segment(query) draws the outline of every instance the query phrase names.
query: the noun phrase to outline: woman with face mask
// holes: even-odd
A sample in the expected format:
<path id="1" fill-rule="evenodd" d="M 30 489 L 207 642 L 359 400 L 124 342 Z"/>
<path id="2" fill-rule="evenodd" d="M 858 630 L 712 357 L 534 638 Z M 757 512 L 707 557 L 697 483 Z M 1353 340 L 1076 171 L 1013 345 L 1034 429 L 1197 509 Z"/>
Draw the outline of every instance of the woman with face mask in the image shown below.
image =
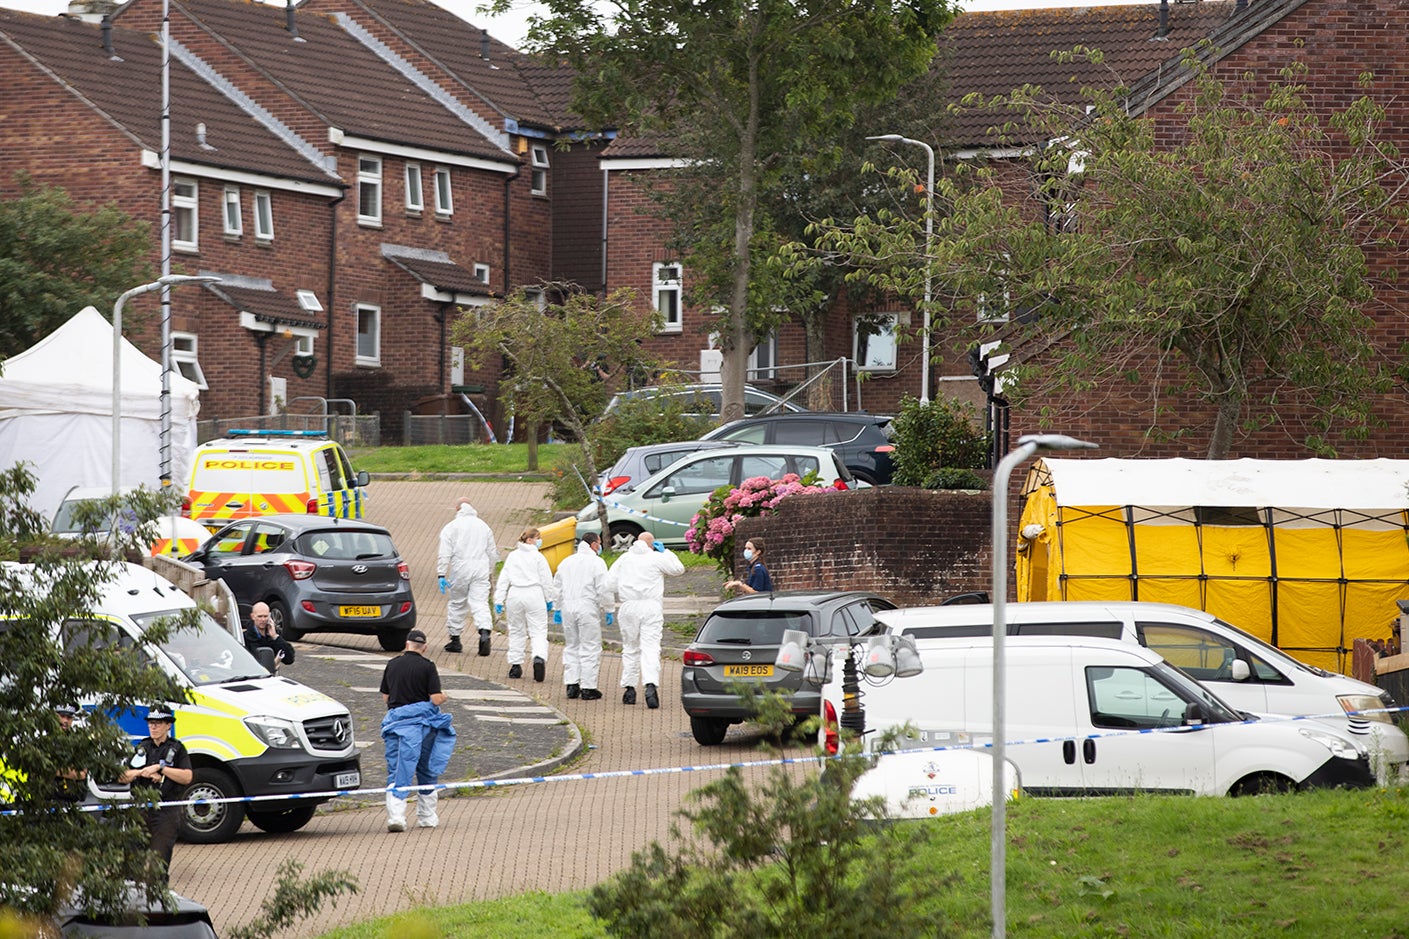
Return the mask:
<path id="1" fill-rule="evenodd" d="M 526 644 L 531 646 L 534 681 L 544 682 L 548 650 L 547 633 L 547 618 L 556 598 L 553 576 L 546 560 L 539 551 L 542 542 L 538 528 L 528 528 L 522 534 L 515 548 L 504 561 L 495 590 L 495 613 L 507 616 L 509 678 L 522 678 Z"/>
<path id="2" fill-rule="evenodd" d="M 743 555 L 745 563 L 748 567 L 748 572 L 745 578 L 741 580 L 737 579 L 726 582 L 725 588 L 737 590 L 742 594 L 749 594 L 766 592 L 771 593 L 774 589 L 771 577 L 762 559 L 764 551 L 764 543 L 762 538 L 754 538 L 745 543 Z"/>

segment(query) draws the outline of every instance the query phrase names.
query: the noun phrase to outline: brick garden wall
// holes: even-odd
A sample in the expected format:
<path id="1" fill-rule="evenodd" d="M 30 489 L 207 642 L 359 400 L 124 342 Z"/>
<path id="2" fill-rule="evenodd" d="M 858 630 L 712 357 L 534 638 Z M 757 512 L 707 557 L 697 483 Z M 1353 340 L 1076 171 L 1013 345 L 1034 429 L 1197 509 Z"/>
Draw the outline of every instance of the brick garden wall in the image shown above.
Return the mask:
<path id="1" fill-rule="evenodd" d="M 736 532 L 736 569 L 743 570 L 742 547 L 751 536 L 765 539 L 767 565 L 778 589 L 849 589 L 874 591 L 901 605 L 933 604 L 959 593 L 991 589 L 991 498 L 988 492 L 937 491 L 897 487 L 879 487 L 840 494 L 801 496 L 784 501 L 772 515 L 742 520 Z"/>

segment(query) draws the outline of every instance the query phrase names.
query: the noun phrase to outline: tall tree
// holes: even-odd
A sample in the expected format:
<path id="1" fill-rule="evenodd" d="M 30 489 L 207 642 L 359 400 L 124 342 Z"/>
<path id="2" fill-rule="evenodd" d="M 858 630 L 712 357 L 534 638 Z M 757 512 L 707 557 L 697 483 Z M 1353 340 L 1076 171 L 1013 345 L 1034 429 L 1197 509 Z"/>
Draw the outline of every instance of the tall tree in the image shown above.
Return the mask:
<path id="1" fill-rule="evenodd" d="M 1129 89 L 1089 90 L 1085 107 L 1055 104 L 1037 88 L 1022 88 L 999 100 L 965 102 L 974 106 L 1011 108 L 1015 115 L 1007 130 L 1029 153 L 1025 172 L 1001 164 L 964 166 L 937 184 L 934 253 L 916 255 L 916 222 L 894 213 L 862 217 L 844 226 L 824 225 L 823 245 L 866 269 L 865 279 L 881 288 L 911 283 L 914 269 L 930 263 L 959 324 L 1013 314 L 1004 337 L 1017 354 L 1006 395 L 1016 405 L 1038 398 L 1049 404 L 1083 401 L 1088 408 L 1137 388 L 1148 394 L 1147 433 L 1168 438 L 1189 434 L 1167 403 L 1182 397 L 1209 404 L 1215 415 L 1207 446 L 1208 459 L 1228 458 L 1238 432 L 1281 424 L 1315 452 L 1333 453 L 1333 437 L 1363 435 L 1372 422 L 1375 396 L 1388 390 L 1391 380 L 1372 334 L 1379 276 L 1368 257 L 1403 240 L 1409 168 L 1384 131 L 1384 109 L 1372 96 L 1373 80 L 1365 75 L 1365 94 L 1338 111 L 1320 110 L 1307 100 L 1305 66 L 1293 65 L 1274 78 L 1243 75 L 1221 81 L 1201 60 L 1201 50 L 1185 50 L 1184 65 L 1190 80 L 1177 105 L 1158 114 L 1131 114 Z M 965 332 L 965 341 L 985 338 L 983 325 Z M 1100 58 L 1091 49 L 1071 54 Z"/>
<path id="2" fill-rule="evenodd" d="M 148 226 L 133 219 L 111 204 L 88 211 L 76 206 L 66 190 L 38 185 L 21 173 L 18 197 L 0 200 L 0 359 L 21 352 L 87 305 L 106 311 L 125 290 L 153 279 L 153 269 L 146 259 L 152 249 Z"/>
<path id="3" fill-rule="evenodd" d="M 757 338 L 771 330 L 792 295 L 779 278 L 760 271 L 756 261 L 776 248 L 778 226 L 761 207 L 762 196 L 832 147 L 832 137 L 852 125 L 859 106 L 890 100 L 905 82 L 923 73 L 935 51 L 935 37 L 952 16 L 950 0 L 741 0 L 704 4 L 681 0 L 545 0 L 549 15 L 536 21 L 529 37 L 534 48 L 556 54 L 576 68 L 575 107 L 590 124 L 657 140 L 685 165 L 666 185 L 681 197 L 673 218 L 694 304 L 717 311 L 717 333 L 723 354 L 723 419 L 742 418 L 746 362 Z M 497 0 L 496 9 L 507 9 L 511 0 Z"/>

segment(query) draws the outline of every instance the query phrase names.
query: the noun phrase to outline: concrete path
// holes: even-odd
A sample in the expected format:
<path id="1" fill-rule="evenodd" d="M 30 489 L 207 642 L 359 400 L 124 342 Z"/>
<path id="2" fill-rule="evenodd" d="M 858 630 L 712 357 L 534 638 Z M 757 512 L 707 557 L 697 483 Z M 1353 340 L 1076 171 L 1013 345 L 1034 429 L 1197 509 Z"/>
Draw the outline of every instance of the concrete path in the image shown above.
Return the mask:
<path id="1" fill-rule="evenodd" d="M 628 864 L 632 853 L 654 840 L 667 841 L 675 811 L 687 793 L 722 774 L 720 770 L 681 770 L 686 767 L 760 759 L 758 734 L 737 725 L 722 745 L 705 749 L 694 742 L 678 699 L 679 657 L 665 661 L 659 711 L 619 703 L 620 658 L 609 652 L 602 658 L 601 701 L 567 700 L 563 686 L 559 646 L 552 647 L 546 682 L 508 680 L 504 636 L 497 633 L 490 657 L 445 654 L 444 600 L 434 585 L 437 535 L 458 495 L 470 498 L 506 549 L 546 503 L 547 485 L 534 483 L 384 482 L 373 482 L 370 519 L 389 527 L 412 569 L 420 622 L 443 674 L 460 672 L 486 687 L 498 685 L 552 709 L 579 730 L 583 749 L 576 760 L 558 768 L 558 774 L 623 773 L 605 778 L 515 785 L 441 800 L 441 827 L 389 835 L 381 807 L 353 807 L 317 817 L 303 832 L 273 837 L 246 827 L 233 843 L 214 846 L 177 845 L 172 874 L 173 889 L 209 905 L 219 931 L 248 922 L 259 901 L 271 893 L 279 865 L 287 858 L 299 860 L 309 872 L 333 868 L 351 870 L 362 890 L 285 936 L 314 936 L 334 926 L 424 905 L 442 905 L 538 890 L 552 892 L 588 888 Z M 364 785 L 375 785 L 385 777 L 377 740 L 363 756 Z M 324 637 L 342 650 L 381 655 L 372 637 Z M 456 712 L 461 742 L 472 746 L 476 717 Z M 711 605 L 712 598 L 674 598 L 677 606 Z M 366 684 L 366 677 L 349 672 L 348 684 Z M 748 769 L 749 778 L 763 779 L 767 769 Z M 629 776 L 625 771 L 658 770 L 663 772 Z"/>

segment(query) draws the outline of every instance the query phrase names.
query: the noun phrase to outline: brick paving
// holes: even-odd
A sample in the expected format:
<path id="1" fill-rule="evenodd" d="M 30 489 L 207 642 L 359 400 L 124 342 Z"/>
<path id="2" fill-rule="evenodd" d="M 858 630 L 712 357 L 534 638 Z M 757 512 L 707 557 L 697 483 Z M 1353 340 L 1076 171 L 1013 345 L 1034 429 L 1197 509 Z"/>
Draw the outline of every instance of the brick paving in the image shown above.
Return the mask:
<path id="1" fill-rule="evenodd" d="M 277 869 L 287 857 L 300 861 L 308 872 L 345 868 L 359 880 L 361 891 L 280 936 L 313 937 L 335 926 L 425 905 L 443 905 L 512 895 L 532 890 L 555 892 L 588 888 L 629 863 L 632 852 L 655 840 L 667 842 L 675 811 L 687 793 L 721 774 L 716 769 L 510 786 L 442 798 L 439 829 L 387 834 L 381 807 L 354 806 L 320 815 L 301 832 L 282 836 L 264 835 L 246 825 L 234 842 L 213 846 L 177 845 L 172 874 L 172 888 L 209 906 L 219 931 L 248 922 L 260 900 L 272 893 Z M 705 749 L 694 742 L 678 702 L 680 662 L 668 656 L 663 667 L 660 710 L 620 704 L 620 656 L 604 653 L 601 681 L 606 697 L 593 703 L 565 698 L 558 645 L 552 646 L 545 683 L 508 681 L 503 633 L 496 633 L 494 653 L 488 657 L 444 654 L 444 600 L 436 588 L 434 572 L 437 535 L 457 497 L 468 496 L 507 549 L 546 503 L 547 485 L 537 483 L 375 481 L 369 519 L 389 527 L 412 568 L 419 618 L 442 673 L 459 672 L 531 695 L 578 727 L 583 745 L 576 759 L 556 767 L 559 775 L 679 767 L 760 759 L 758 735 L 737 725 L 722 745 Z M 372 741 L 363 758 L 364 785 L 376 785 L 384 776 L 379 741 Z M 324 637 L 344 648 L 378 652 L 374 637 Z M 712 597 L 673 597 L 671 607 L 678 611 L 708 607 Z M 462 743 L 472 723 L 456 715 Z M 747 769 L 748 777 L 762 779 L 767 769 Z M 560 754 L 549 763 L 562 763 L 570 754 Z"/>

